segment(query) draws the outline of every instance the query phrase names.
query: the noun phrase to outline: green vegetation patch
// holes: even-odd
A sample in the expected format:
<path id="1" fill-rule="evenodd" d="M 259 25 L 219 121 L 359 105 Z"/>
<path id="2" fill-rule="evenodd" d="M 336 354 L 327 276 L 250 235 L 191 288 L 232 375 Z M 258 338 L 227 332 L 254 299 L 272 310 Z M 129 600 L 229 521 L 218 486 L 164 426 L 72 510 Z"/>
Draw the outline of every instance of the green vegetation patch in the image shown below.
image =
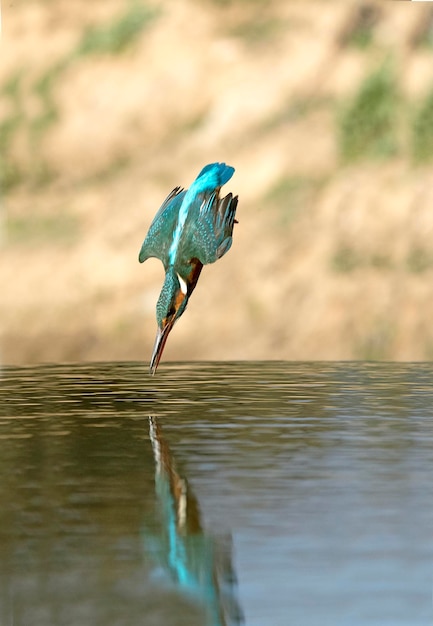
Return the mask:
<path id="1" fill-rule="evenodd" d="M 333 98 L 326 96 L 309 95 L 304 97 L 296 97 L 291 99 L 280 109 L 262 121 L 257 129 L 257 134 L 269 132 L 279 128 L 287 124 L 293 124 L 305 118 L 309 115 L 321 111 L 331 109 L 334 102 Z"/>
<path id="2" fill-rule="evenodd" d="M 10 160 L 6 160 L 2 155 L 0 166 L 0 188 L 3 193 L 8 191 L 12 189 L 22 183 L 23 179 L 23 174 L 21 169 L 18 164 Z"/>
<path id="3" fill-rule="evenodd" d="M 348 274 L 357 270 L 363 269 L 367 270 L 370 269 L 378 271 L 387 271 L 391 269 L 396 265 L 391 253 L 384 250 L 370 252 L 350 245 L 348 242 L 341 242 L 337 243 L 330 259 L 330 267 L 332 271 L 342 274 Z"/>
<path id="4" fill-rule="evenodd" d="M 229 33 L 232 36 L 243 40 L 250 45 L 265 43 L 272 40 L 284 29 L 284 25 L 281 20 L 276 17 L 263 17 L 262 14 L 260 18 L 254 16 L 238 24 L 231 29 Z"/>
<path id="5" fill-rule="evenodd" d="M 362 263 L 359 253 L 349 245 L 341 244 L 336 249 L 331 259 L 331 268 L 338 273 L 349 273 L 359 268 Z"/>
<path id="6" fill-rule="evenodd" d="M 133 3 L 125 13 L 111 22 L 105 25 L 97 27 L 90 27 L 84 33 L 76 51 L 76 56 L 81 56 L 97 54 L 118 54 L 122 52 L 136 40 L 144 28 L 148 27 L 158 14 L 157 9 Z"/>
<path id="7" fill-rule="evenodd" d="M 378 317 L 372 324 L 369 331 L 358 341 L 354 348 L 354 352 L 357 358 L 361 360 L 367 360 L 371 361 L 382 360 L 388 360 L 392 358 L 393 351 L 393 344 L 395 339 L 396 331 L 395 325 L 391 319 Z"/>
<path id="8" fill-rule="evenodd" d="M 56 214 L 48 216 L 40 216 L 36 215 L 21 217 L 8 217 L 6 224 L 6 240 L 8 244 L 13 245 L 64 244 L 69 244 L 75 242 L 79 235 L 79 221 L 77 217 L 68 213 L 60 212 Z"/>
<path id="9" fill-rule="evenodd" d="M 18 111 L 5 119 L 0 124 L 0 152 L 2 153 L 2 157 L 7 151 L 16 133 L 22 125 L 24 121 L 24 117 L 22 113 Z"/>
<path id="10" fill-rule="evenodd" d="M 418 246 L 414 246 L 409 252 L 406 261 L 408 270 L 413 273 L 419 274 L 425 272 L 433 267 L 433 260 L 431 252 L 422 247 Z"/>
<path id="11" fill-rule="evenodd" d="M 4 118 L 0 124 L 0 151 L 3 157 L 7 151 L 16 133 L 23 123 L 25 118 L 22 105 L 22 81 L 24 73 L 22 70 L 18 70 L 9 77 L 2 86 L 0 91 L 0 95 L 9 101 L 9 106 L 11 111 L 9 115 Z"/>
<path id="12" fill-rule="evenodd" d="M 323 180 L 306 177 L 298 177 L 284 177 L 276 181 L 265 196 L 263 205 L 275 207 L 279 211 L 283 224 L 286 224 L 298 215 L 301 210 L 309 208 L 313 202 L 316 195 L 323 185 Z"/>
<path id="13" fill-rule="evenodd" d="M 350 103 L 340 112 L 337 122 L 340 153 L 344 161 L 352 161 L 363 158 L 385 158 L 395 155 L 398 150 L 398 122 L 401 99 L 391 70 L 387 64 L 379 70 L 371 74 L 361 85 L 358 92 Z"/>
<path id="14" fill-rule="evenodd" d="M 0 91 L 0 95 L 8 101 L 10 110 L 10 114 L 4 117 L 0 124 L 0 185 L 2 192 L 7 191 L 22 182 L 22 173 L 20 167 L 10 155 L 12 145 L 18 132 L 22 129 L 25 123 L 25 117 L 22 105 L 22 81 L 24 74 L 24 70 L 18 70 L 9 77 L 2 86 Z"/>
<path id="15" fill-rule="evenodd" d="M 411 132 L 411 143 L 412 157 L 417 164 L 431 160 L 433 156 L 433 88 L 425 99 L 416 110 L 412 119 Z"/>
<path id="16" fill-rule="evenodd" d="M 131 160 L 128 155 L 119 154 L 105 167 L 85 178 L 80 182 L 85 185 L 92 184 L 99 184 L 114 178 L 124 171 L 130 166 Z"/>

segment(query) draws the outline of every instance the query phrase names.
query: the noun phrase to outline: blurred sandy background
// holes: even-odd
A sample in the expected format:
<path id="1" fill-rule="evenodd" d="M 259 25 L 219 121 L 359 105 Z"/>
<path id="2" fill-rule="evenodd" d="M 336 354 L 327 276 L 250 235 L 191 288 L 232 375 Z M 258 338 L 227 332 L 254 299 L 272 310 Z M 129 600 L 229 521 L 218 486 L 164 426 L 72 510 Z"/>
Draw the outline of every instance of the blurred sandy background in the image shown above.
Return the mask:
<path id="1" fill-rule="evenodd" d="M 259 0 L 27 0 L 3 4 L 3 34 L 0 71 L 0 139 L 3 217 L 0 273 L 3 362 L 13 364 L 43 361 L 149 359 L 156 329 L 155 306 L 163 278 L 162 264 L 153 258 L 141 266 L 136 258 L 150 222 L 168 192 L 176 185 L 188 186 L 205 163 L 220 160 L 234 165 L 237 173 L 224 189 L 239 194 L 238 223 L 231 252 L 215 265 L 206 266 L 186 312 L 170 336 L 164 359 L 371 359 L 424 360 L 433 358 L 433 14 L 429 3 Z"/>

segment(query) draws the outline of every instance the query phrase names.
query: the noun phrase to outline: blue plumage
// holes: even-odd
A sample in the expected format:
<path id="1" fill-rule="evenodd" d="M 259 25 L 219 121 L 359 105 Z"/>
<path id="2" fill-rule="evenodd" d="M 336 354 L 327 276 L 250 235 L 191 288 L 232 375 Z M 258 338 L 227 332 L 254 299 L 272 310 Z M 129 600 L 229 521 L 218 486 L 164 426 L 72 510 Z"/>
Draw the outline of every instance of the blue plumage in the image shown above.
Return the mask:
<path id="1" fill-rule="evenodd" d="M 230 193 L 223 198 L 219 196 L 221 186 L 230 180 L 234 172 L 234 168 L 224 163 L 212 163 L 203 168 L 188 190 L 177 187 L 166 198 L 153 221 L 139 253 L 139 261 L 143 262 L 151 256 L 161 259 L 166 272 L 164 284 L 157 305 L 157 315 L 158 331 L 150 366 L 151 373 L 155 373 L 168 335 L 174 323 L 184 312 L 191 294 L 195 287 L 203 265 L 214 262 L 230 250 L 238 198 Z"/>
<path id="2" fill-rule="evenodd" d="M 201 171 L 192 185 L 190 189 L 194 189 L 198 191 L 202 191 L 211 190 L 222 186 L 230 180 L 234 173 L 235 169 L 231 166 L 229 166 L 224 163 L 214 163 L 205 166 Z"/>

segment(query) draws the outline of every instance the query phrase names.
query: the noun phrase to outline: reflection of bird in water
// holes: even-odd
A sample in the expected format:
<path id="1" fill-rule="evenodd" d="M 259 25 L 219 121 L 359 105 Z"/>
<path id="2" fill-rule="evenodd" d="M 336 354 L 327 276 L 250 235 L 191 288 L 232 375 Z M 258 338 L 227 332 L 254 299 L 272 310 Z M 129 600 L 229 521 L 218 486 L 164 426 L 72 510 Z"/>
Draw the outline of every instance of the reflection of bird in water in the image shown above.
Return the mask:
<path id="1" fill-rule="evenodd" d="M 231 545 L 215 539 L 203 529 L 198 503 L 185 478 L 179 475 L 175 467 L 175 463 L 169 447 L 162 435 L 162 431 L 155 418 L 150 417 L 150 435 L 155 461 L 155 484 L 162 517 L 162 532 L 158 548 L 153 550 L 161 564 L 183 591 L 189 593 L 205 606 L 208 616 L 208 626 L 219 626 L 238 625 L 243 623 L 242 615 L 234 594 L 235 578 L 231 560 Z"/>
<path id="2" fill-rule="evenodd" d="M 159 362 L 168 336 L 174 324 L 183 313 L 200 275 L 203 265 L 215 262 L 228 251 L 232 243 L 232 235 L 238 198 L 230 193 L 223 198 L 219 197 L 220 188 L 233 176 L 234 168 L 223 163 L 213 163 L 204 167 L 188 190 L 177 187 L 170 193 L 155 216 L 139 253 L 139 261 L 143 262 L 150 257 L 157 257 L 163 262 L 165 270 L 165 280 L 157 303 L 156 312 L 158 329 L 150 365 L 150 372 L 154 374 Z"/>

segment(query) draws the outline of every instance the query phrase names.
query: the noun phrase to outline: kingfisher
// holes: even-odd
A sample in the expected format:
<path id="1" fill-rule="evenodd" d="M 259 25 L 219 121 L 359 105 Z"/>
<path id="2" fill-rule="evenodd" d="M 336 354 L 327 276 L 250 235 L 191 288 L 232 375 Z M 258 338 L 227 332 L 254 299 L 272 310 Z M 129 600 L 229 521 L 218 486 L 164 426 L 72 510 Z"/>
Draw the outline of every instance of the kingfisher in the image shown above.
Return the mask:
<path id="1" fill-rule="evenodd" d="M 212 163 L 205 166 L 187 190 L 178 186 L 167 196 L 152 222 L 139 254 L 139 262 L 142 263 L 150 257 L 156 257 L 162 261 L 165 271 L 165 279 L 156 306 L 157 332 L 150 364 L 150 373 L 154 375 L 160 361 L 167 338 L 174 324 L 183 314 L 200 275 L 203 265 L 213 263 L 227 253 L 232 244 L 232 237 L 238 198 L 230 193 L 220 198 L 220 188 L 233 177 L 234 168 L 224 163 Z"/>

